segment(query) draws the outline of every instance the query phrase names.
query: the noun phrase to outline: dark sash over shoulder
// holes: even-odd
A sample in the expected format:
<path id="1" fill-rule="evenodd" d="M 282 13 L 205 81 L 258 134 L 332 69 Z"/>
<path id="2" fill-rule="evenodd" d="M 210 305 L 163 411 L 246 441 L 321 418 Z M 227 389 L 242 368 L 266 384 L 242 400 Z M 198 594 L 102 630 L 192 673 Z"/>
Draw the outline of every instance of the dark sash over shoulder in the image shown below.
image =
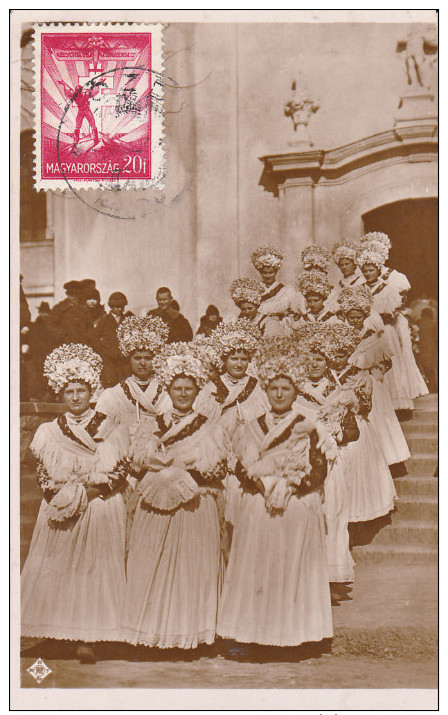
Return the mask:
<path id="1" fill-rule="evenodd" d="M 386 285 L 387 284 L 383 283 L 379 285 L 372 291 L 372 295 L 376 295 L 382 291 L 386 286 Z"/>
<path id="2" fill-rule="evenodd" d="M 344 384 L 347 380 L 347 379 L 354 376 L 359 373 L 360 369 L 353 365 L 348 369 L 340 375 L 338 377 L 339 383 Z"/>
<path id="3" fill-rule="evenodd" d="M 253 392 L 258 382 L 257 378 L 250 376 L 248 381 L 245 387 L 240 393 L 232 402 L 228 404 L 223 406 L 222 411 L 222 415 L 227 410 L 234 406 L 238 403 L 240 404 L 246 401 Z"/>
<path id="4" fill-rule="evenodd" d="M 263 414 L 257 418 L 257 421 L 261 429 L 265 435 L 269 432 L 268 427 L 267 427 L 265 415 Z"/>
<path id="5" fill-rule="evenodd" d="M 74 434 L 67 422 L 67 419 L 65 413 L 57 418 L 57 423 L 59 428 L 64 436 L 68 438 L 75 443 L 81 445 L 85 449 L 90 449 L 78 436 Z M 95 419 L 96 415 L 94 415 L 85 428 L 85 429 L 92 438 L 93 436 L 89 430 L 90 425 Z M 95 431 L 96 434 L 99 424 Z"/>
<path id="6" fill-rule="evenodd" d="M 159 430 L 155 433 L 157 437 L 161 437 L 168 431 L 169 427 L 170 426 L 165 424 L 164 418 L 162 414 L 160 414 L 155 416 L 156 421 L 159 428 Z"/>
<path id="7" fill-rule="evenodd" d="M 207 420 L 207 419 L 204 415 L 198 414 L 191 422 L 174 435 L 162 441 L 165 447 L 171 446 L 177 442 L 182 440 L 192 435 L 200 429 Z"/>
<path id="8" fill-rule="evenodd" d="M 228 389 L 222 380 L 220 376 L 216 376 L 212 381 L 216 388 L 216 392 L 212 393 L 213 396 L 219 404 L 223 404 L 229 393 Z"/>
<path id="9" fill-rule="evenodd" d="M 89 435 L 96 441 L 101 441 L 94 436 L 97 434 L 99 428 L 104 420 L 106 419 L 106 415 L 100 412 L 96 412 L 85 428 Z"/>
<path id="10" fill-rule="evenodd" d="M 129 387 L 125 379 L 120 384 L 126 397 L 133 405 L 137 405 L 137 400 L 133 396 L 130 391 Z M 163 390 L 162 385 L 158 384 L 155 396 L 154 397 L 151 402 L 152 405 L 155 405 L 159 398 Z"/>
<path id="11" fill-rule="evenodd" d="M 278 446 L 284 442 L 289 439 L 292 433 L 294 426 L 305 419 L 304 415 L 298 414 L 290 423 L 284 430 L 281 434 L 276 437 L 273 441 L 269 443 L 265 449 L 265 451 L 272 449 Z"/>
<path id="12" fill-rule="evenodd" d="M 321 322 L 324 322 L 333 317 L 334 313 L 330 311 L 327 311 L 320 319 Z"/>
<path id="13" fill-rule="evenodd" d="M 331 373 L 325 375 L 328 379 L 328 383 L 326 387 L 323 392 L 322 397 L 324 398 L 328 397 L 330 393 L 334 390 L 337 385 L 333 376 Z M 299 390 L 299 394 L 310 402 L 313 402 L 321 406 L 322 406 L 320 401 L 310 393 L 301 388 Z"/>
<path id="14" fill-rule="evenodd" d="M 284 288 L 284 284 L 280 283 L 276 286 L 276 287 L 265 293 L 263 295 L 261 298 L 261 302 L 263 302 L 270 299 L 274 297 Z"/>

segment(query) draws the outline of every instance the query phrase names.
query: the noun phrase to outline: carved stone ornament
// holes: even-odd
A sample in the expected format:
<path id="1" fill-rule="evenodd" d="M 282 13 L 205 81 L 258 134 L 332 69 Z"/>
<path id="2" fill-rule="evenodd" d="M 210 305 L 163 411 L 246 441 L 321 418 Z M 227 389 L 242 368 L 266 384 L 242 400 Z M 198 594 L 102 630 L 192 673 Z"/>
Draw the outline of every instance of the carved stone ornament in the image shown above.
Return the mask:
<path id="1" fill-rule="evenodd" d="M 313 144 L 309 135 L 308 126 L 311 116 L 320 108 L 319 101 L 315 98 L 313 98 L 312 94 L 303 78 L 299 76 L 299 79 L 292 81 L 290 98 L 286 103 L 284 107 L 284 112 L 285 116 L 290 117 L 296 134 L 294 144 L 299 143 L 303 143 L 312 146 Z"/>

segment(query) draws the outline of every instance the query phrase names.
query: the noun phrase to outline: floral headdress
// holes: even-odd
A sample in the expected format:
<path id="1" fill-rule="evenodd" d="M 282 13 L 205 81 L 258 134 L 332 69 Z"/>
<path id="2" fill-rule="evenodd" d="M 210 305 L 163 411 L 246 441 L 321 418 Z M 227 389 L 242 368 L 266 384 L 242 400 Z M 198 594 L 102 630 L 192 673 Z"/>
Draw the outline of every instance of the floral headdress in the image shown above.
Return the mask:
<path id="1" fill-rule="evenodd" d="M 73 381 L 81 381 L 87 383 L 94 392 L 100 385 L 100 376 L 102 368 L 102 359 L 91 348 L 83 344 L 64 344 L 54 349 L 45 359 L 43 372 L 46 377 L 51 388 L 58 394 L 66 384 Z"/>
<path id="2" fill-rule="evenodd" d="M 265 340 L 259 347 L 256 354 L 257 372 L 261 385 L 265 391 L 272 379 L 280 376 L 284 376 L 290 379 L 298 390 L 306 379 L 306 356 L 298 343 L 291 338 L 281 338 L 277 337 Z"/>
<path id="3" fill-rule="evenodd" d="M 160 317 L 147 317 L 129 316 L 123 320 L 117 329 L 117 335 L 119 344 L 119 348 L 122 354 L 127 357 L 137 350 L 143 350 L 155 353 L 161 350 L 167 341 L 169 331 L 168 327 Z"/>
<path id="4" fill-rule="evenodd" d="M 316 352 L 324 355 L 327 360 L 332 361 L 338 352 L 345 352 L 350 354 L 354 351 L 360 340 L 359 333 L 356 329 L 341 322 L 328 325 L 324 323 L 314 323 L 306 326 L 302 326 L 295 332 L 297 342 L 303 351 L 310 352 Z"/>
<path id="5" fill-rule="evenodd" d="M 249 278 L 235 279 L 231 284 L 230 293 L 232 298 L 236 305 L 239 305 L 241 302 L 246 301 L 258 306 L 261 304 L 261 299 L 265 289 L 264 285 L 260 282 Z"/>
<path id="6" fill-rule="evenodd" d="M 314 270 L 312 271 L 306 271 L 301 274 L 298 279 L 298 283 L 299 289 L 305 297 L 311 293 L 315 293 L 324 297 L 327 298 L 331 291 L 331 287 L 325 275 L 320 271 Z"/>
<path id="7" fill-rule="evenodd" d="M 215 329 L 210 337 L 210 343 L 218 355 L 223 359 L 231 353 L 235 351 L 242 351 L 246 352 L 252 357 L 262 336 L 259 328 L 246 318 L 239 318 L 234 320 L 220 323 Z"/>
<path id="8" fill-rule="evenodd" d="M 352 309 L 357 309 L 361 311 L 366 315 L 370 313 L 373 300 L 370 290 L 367 285 L 361 285 L 359 286 L 348 286 L 343 288 L 340 293 L 338 299 L 341 311 L 345 314 Z"/>
<path id="9" fill-rule="evenodd" d="M 208 380 L 209 376 L 204 362 L 201 358 L 201 352 L 200 347 L 190 343 L 182 343 L 173 343 L 166 345 L 164 349 L 154 357 L 153 364 L 155 376 L 158 381 L 163 387 L 168 388 L 176 377 L 189 377 L 193 379 L 200 390 Z"/>
<path id="10" fill-rule="evenodd" d="M 331 262 L 330 250 L 324 246 L 312 244 L 305 247 L 301 254 L 302 262 L 305 270 L 316 270 L 324 272 L 326 274 L 329 270 Z"/>
<path id="11" fill-rule="evenodd" d="M 382 249 L 385 253 L 386 260 L 387 260 L 391 246 L 391 242 L 387 234 L 380 232 L 370 232 L 361 237 L 360 242 L 362 244 L 362 248 L 364 248 L 366 244 L 372 244 L 372 242 L 382 245 Z"/>
<path id="12" fill-rule="evenodd" d="M 251 255 L 251 259 L 254 266 L 257 270 L 264 266 L 279 269 L 283 263 L 284 257 L 284 252 L 276 247 L 263 245 L 254 250 Z"/>
<path id="13" fill-rule="evenodd" d="M 360 247 L 358 243 L 352 242 L 344 239 L 339 242 L 335 243 L 332 248 L 333 256 L 335 262 L 337 265 L 342 258 L 348 258 L 356 262 L 356 256 L 358 251 Z"/>
<path id="14" fill-rule="evenodd" d="M 357 255 L 357 261 L 358 265 L 362 268 L 366 263 L 372 263 L 380 269 L 385 265 L 386 257 L 383 250 L 382 251 L 378 243 L 376 246 L 373 242 L 370 244 L 365 244 L 365 246 Z"/>

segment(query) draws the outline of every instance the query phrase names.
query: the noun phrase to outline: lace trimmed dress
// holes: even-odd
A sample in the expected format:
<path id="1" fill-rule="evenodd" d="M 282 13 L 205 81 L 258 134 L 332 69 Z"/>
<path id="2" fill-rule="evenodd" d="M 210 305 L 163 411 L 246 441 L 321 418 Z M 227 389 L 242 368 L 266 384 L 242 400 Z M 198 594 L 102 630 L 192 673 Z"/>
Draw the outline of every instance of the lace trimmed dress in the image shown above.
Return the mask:
<path id="1" fill-rule="evenodd" d="M 331 607 L 325 549 L 325 529 L 322 509 L 321 490 L 326 471 L 326 459 L 319 447 L 320 439 L 314 423 L 293 409 L 279 420 L 274 419 L 271 412 L 239 427 L 235 436 L 234 447 L 239 460 L 238 474 L 243 488 L 240 516 L 236 524 L 219 608 L 217 632 L 220 636 L 247 643 L 283 646 L 296 646 L 308 641 L 318 641 L 333 635 Z"/>
<path id="2" fill-rule="evenodd" d="M 261 322 L 263 332 L 265 337 L 286 336 L 291 334 L 290 322 L 294 317 L 298 317 L 304 308 L 303 298 L 299 291 L 291 286 L 285 285 L 276 280 L 272 285 L 266 288 L 261 300 L 259 309 L 259 313 L 266 317 Z"/>
<path id="3" fill-rule="evenodd" d="M 96 411 L 106 415 L 118 423 L 134 426 L 144 417 L 153 416 L 171 408 L 172 404 L 168 395 L 156 381 L 152 380 L 147 384 L 138 382 L 136 378 L 132 375 L 113 387 L 105 389 L 100 396 L 96 405 Z"/>
<path id="4" fill-rule="evenodd" d="M 223 430 L 204 416 L 194 412 L 177 421 L 168 413 L 141 424 L 134 437 L 131 453 L 133 459 L 148 469 L 137 488 L 140 497 L 132 527 L 127 567 L 127 583 L 121 630 L 123 639 L 130 643 L 162 648 L 195 648 L 200 643 L 212 643 L 215 638 L 220 566 L 220 531 L 217 501 L 226 472 L 227 445 Z"/>
<path id="5" fill-rule="evenodd" d="M 357 287 L 365 283 L 365 279 L 359 267 L 356 267 L 355 272 L 351 275 L 347 277 L 342 276 L 338 282 L 333 287 L 331 292 L 326 301 L 326 308 L 336 313 L 338 313 L 340 309 L 340 305 L 338 302 L 338 298 L 343 288 L 348 287 Z"/>
<path id="6" fill-rule="evenodd" d="M 224 372 L 213 381 L 206 384 L 199 395 L 195 404 L 196 410 L 211 419 L 219 422 L 229 437 L 229 443 L 233 440 L 238 425 L 255 419 L 266 412 L 269 408 L 269 402 L 256 377 L 252 375 L 247 375 L 236 381 Z M 241 486 L 234 472 L 236 459 L 229 456 L 228 464 L 229 470 L 224 483 L 225 513 L 225 520 L 234 526 L 238 515 L 242 494 Z"/>
<path id="7" fill-rule="evenodd" d="M 416 364 L 412 349 L 409 326 L 405 317 L 400 311 L 403 300 L 403 294 L 381 277 L 375 284 L 370 287 L 373 300 L 373 309 L 382 316 L 385 326 L 385 334 L 392 349 L 392 367 L 385 375 L 384 384 L 389 392 L 395 409 L 413 409 L 414 405 L 413 400 L 417 397 L 428 393 L 427 387 Z"/>
<path id="8" fill-rule="evenodd" d="M 107 388 L 100 396 L 96 405 L 96 411 L 100 414 L 105 414 L 119 424 L 125 424 L 132 435 L 142 421 L 171 408 L 172 404 L 170 397 L 162 387 L 153 379 L 146 383 L 141 383 L 132 375 L 111 388 Z M 127 523 L 126 527 L 128 548 L 129 535 L 137 502 L 137 496 L 134 492 L 136 484 L 135 471 L 130 463 L 130 468 L 127 478 L 128 486 L 124 494 L 124 498 L 127 512 Z"/>
<path id="9" fill-rule="evenodd" d="M 367 318 L 360 334 L 361 340 L 349 359 L 350 364 L 371 375 L 372 395 L 372 407 L 368 418 L 370 426 L 375 431 L 388 465 L 403 462 L 410 458 L 410 452 L 403 431 L 396 415 L 391 397 L 384 384 L 384 376 L 392 366 L 391 353 L 392 349 L 384 339 L 384 325 L 379 332 Z"/>
<path id="10" fill-rule="evenodd" d="M 79 421 L 67 414 L 39 427 L 30 447 L 39 461 L 38 482 L 44 494 L 21 578 L 22 636 L 88 641 L 116 641 L 120 638 L 119 625 L 125 586 L 125 508 L 121 492 L 126 471 L 125 459 L 129 445 L 127 430 L 90 412 Z M 86 490 L 87 486 L 99 486 L 102 496 L 87 502 Z"/>
<path id="11" fill-rule="evenodd" d="M 348 526 L 350 518 L 350 504 L 352 484 L 353 459 L 352 455 L 353 445 L 359 437 L 359 430 L 352 410 L 357 408 L 357 401 L 354 395 L 342 392 L 334 379 L 326 376 L 316 382 L 306 381 L 301 389 L 296 402 L 298 409 L 315 421 L 327 432 L 333 448 L 328 460 L 328 472 L 324 487 L 324 511 L 326 527 L 326 548 L 328 575 L 331 582 L 352 582 L 354 578 L 354 562 L 350 553 Z M 324 413 L 331 398 L 337 412 L 332 418 Z"/>

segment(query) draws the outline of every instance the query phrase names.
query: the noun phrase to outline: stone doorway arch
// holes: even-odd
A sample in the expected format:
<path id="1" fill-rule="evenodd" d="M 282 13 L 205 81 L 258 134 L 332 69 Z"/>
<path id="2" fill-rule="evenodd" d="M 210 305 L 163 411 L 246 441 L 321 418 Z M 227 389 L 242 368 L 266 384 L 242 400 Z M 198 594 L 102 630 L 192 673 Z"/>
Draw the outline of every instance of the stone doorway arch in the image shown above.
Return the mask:
<path id="1" fill-rule="evenodd" d="M 375 231 L 382 231 L 388 234 L 392 243 L 388 264 L 406 274 L 411 284 L 411 290 L 409 294 L 410 301 L 420 298 L 438 299 L 438 202 L 436 197 L 424 198 L 406 199 L 383 204 L 367 212 L 362 215 L 363 227 L 364 232 Z"/>

